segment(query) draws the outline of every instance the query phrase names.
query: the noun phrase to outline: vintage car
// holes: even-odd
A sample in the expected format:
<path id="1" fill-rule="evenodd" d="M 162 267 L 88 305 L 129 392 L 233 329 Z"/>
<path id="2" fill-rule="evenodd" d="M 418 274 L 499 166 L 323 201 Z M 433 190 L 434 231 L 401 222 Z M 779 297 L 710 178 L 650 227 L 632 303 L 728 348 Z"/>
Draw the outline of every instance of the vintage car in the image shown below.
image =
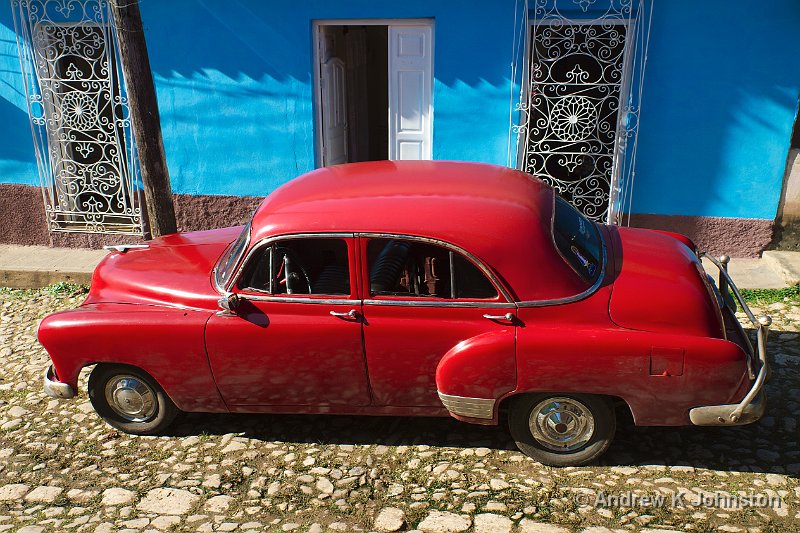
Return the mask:
<path id="1" fill-rule="evenodd" d="M 93 364 L 87 391 L 96 411 L 114 428 L 137 435 L 162 433 L 179 412 L 294 413 L 452 417 L 469 423 L 493 425 L 506 420 L 521 451 L 549 465 L 584 465 L 601 455 L 613 440 L 618 409 L 628 410 L 637 426 L 732 425 L 751 423 L 763 415 L 768 317 L 755 320 L 719 261 L 721 291 L 703 269 L 692 241 L 678 234 L 598 224 L 589 221 L 540 180 L 509 168 L 473 163 L 384 161 L 336 166 L 313 171 L 282 186 L 267 197 L 246 226 L 164 236 L 144 245 L 116 247 L 96 268 L 87 299 L 79 308 L 53 314 L 41 321 L 37 336 L 53 360 L 43 382 L 48 395 L 63 398 L 75 396 L 80 369 Z M 759 333 L 754 348 L 734 316 L 736 296 Z"/>

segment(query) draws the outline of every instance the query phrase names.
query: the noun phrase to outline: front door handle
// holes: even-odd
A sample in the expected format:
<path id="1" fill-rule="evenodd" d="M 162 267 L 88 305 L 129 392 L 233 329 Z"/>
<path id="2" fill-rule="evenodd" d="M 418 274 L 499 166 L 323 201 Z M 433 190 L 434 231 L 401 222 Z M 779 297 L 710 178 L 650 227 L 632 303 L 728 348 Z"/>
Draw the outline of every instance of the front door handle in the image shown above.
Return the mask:
<path id="1" fill-rule="evenodd" d="M 359 316 L 359 312 L 352 308 L 349 312 L 338 312 L 331 310 L 330 315 L 341 318 L 357 319 Z"/>
<path id="2" fill-rule="evenodd" d="M 497 315 L 483 314 L 483 317 L 490 320 L 500 320 L 513 321 L 515 317 L 512 313 L 507 313 L 503 315 Z"/>

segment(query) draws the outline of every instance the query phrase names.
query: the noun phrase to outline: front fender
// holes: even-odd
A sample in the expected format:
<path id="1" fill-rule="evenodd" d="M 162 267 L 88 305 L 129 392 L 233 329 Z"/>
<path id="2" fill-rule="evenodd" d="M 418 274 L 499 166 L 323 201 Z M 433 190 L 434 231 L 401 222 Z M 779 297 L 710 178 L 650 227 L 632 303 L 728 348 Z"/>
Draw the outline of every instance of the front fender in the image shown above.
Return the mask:
<path id="1" fill-rule="evenodd" d="M 146 305 L 105 303 L 84 305 L 76 309 L 52 314 L 43 319 L 38 330 L 38 339 L 50 356 L 59 381 L 71 385 L 76 391 L 79 373 L 83 367 L 97 363 L 113 363 L 134 366 L 153 376 L 180 410 L 214 412 L 227 411 L 212 377 L 204 345 L 204 328 L 211 312 Z"/>

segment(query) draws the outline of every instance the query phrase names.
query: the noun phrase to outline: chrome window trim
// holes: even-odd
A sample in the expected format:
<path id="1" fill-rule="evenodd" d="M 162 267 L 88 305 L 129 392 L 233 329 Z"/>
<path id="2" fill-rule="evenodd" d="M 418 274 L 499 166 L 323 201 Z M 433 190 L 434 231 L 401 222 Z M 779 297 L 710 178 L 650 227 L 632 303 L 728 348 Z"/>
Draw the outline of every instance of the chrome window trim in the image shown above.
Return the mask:
<path id="1" fill-rule="evenodd" d="M 433 301 L 421 299 L 375 300 L 377 299 L 366 299 L 362 301 L 364 305 L 389 306 L 418 307 L 445 307 L 468 308 L 509 308 L 513 309 L 517 307 L 515 303 L 501 302 L 490 302 L 472 301 L 454 302 L 437 300 Z"/>
<path id="2" fill-rule="evenodd" d="M 289 296 L 285 297 L 281 296 L 270 296 L 252 295 L 248 293 L 245 295 L 245 299 L 252 301 L 275 302 L 300 303 L 334 305 L 341 305 L 360 306 L 362 302 L 359 300 L 347 298 L 346 299 L 305 297 Z"/>
<path id="3" fill-rule="evenodd" d="M 586 219 L 589 223 L 594 225 L 602 247 L 604 244 L 602 233 L 597 227 L 597 223 L 589 219 L 563 198 L 558 197 L 554 191 L 553 198 L 552 211 L 550 225 L 550 232 L 551 240 L 556 251 L 562 259 L 569 267 L 573 271 L 582 279 L 584 279 L 582 275 L 570 262 L 559 247 L 555 240 L 555 223 L 556 205 L 559 200 L 563 201 L 568 207 L 572 209 L 580 216 Z M 601 277 L 603 273 L 601 269 Z"/>
<path id="4" fill-rule="evenodd" d="M 264 238 L 252 245 L 238 266 L 226 287 L 222 291 L 217 285 L 217 289 L 222 295 L 232 292 L 231 290 L 235 285 L 241 275 L 245 265 L 249 262 L 254 254 L 266 246 L 271 244 L 276 241 L 283 240 L 309 238 L 337 238 L 341 239 L 354 238 L 355 233 L 346 233 L 337 232 L 333 233 L 305 233 L 277 235 Z M 255 295 L 244 293 L 248 298 L 255 299 Z M 348 302 L 351 299 L 347 298 Z M 286 299 L 281 300 L 286 302 Z M 315 295 L 308 295 L 312 297 Z"/>
<path id="5" fill-rule="evenodd" d="M 580 293 L 569 297 L 547 300 L 537 300 L 521 301 L 517 302 L 517 307 L 522 308 L 543 307 L 573 303 L 584 299 L 590 296 L 598 290 L 605 278 L 608 264 L 606 240 L 600 228 L 596 228 L 600 238 L 601 248 L 601 267 L 600 274 L 595 282 L 587 289 Z M 553 197 L 553 204 L 550 229 L 552 242 L 555 249 L 566 265 L 573 271 L 574 270 L 567 260 L 564 258 L 555 242 L 553 231 L 553 227 L 555 215 L 555 207 L 556 197 L 554 192 Z M 590 220 L 591 223 L 597 225 L 599 224 Z"/>
<path id="6" fill-rule="evenodd" d="M 513 299 L 503 285 L 495 275 L 492 270 L 485 265 L 480 259 L 466 250 L 458 246 L 439 239 L 403 234 L 377 233 L 368 233 L 358 232 L 354 235 L 358 237 L 399 239 L 419 241 L 440 246 L 448 250 L 457 252 L 475 264 L 490 281 L 498 292 L 506 301 L 504 304 L 509 303 L 513 306 Z M 489 301 L 482 301 L 475 299 L 468 302 L 478 303 L 477 307 L 483 306 L 487 304 L 496 304 L 499 302 Z M 401 301 L 420 302 L 416 299 L 408 299 L 404 300 L 391 300 L 394 301 Z M 452 302 L 443 302 L 439 305 L 447 306 L 452 305 Z M 428 304 L 439 304 L 439 302 L 428 302 Z M 364 300 L 372 302 L 374 299 Z M 367 265 L 367 274 L 369 269 L 369 265 Z M 378 300 L 384 302 L 389 300 Z"/>

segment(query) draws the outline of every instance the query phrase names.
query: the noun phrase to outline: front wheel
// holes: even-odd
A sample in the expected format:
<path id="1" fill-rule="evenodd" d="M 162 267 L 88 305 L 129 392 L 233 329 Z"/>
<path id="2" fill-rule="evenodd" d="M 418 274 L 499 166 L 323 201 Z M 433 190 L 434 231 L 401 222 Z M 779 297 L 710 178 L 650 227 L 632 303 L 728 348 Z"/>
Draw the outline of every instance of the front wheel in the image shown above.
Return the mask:
<path id="1" fill-rule="evenodd" d="M 616 428 L 614 408 L 609 399 L 591 395 L 564 393 L 549 393 L 521 396 L 512 403 L 509 415 L 509 426 L 510 432 L 519 449 L 528 456 L 544 464 L 552 466 L 578 466 L 588 464 L 605 452 L 613 439 Z"/>
<path id="2" fill-rule="evenodd" d="M 120 365 L 101 365 L 96 366 L 90 375 L 88 385 L 88 392 L 92 405 L 100 416 L 111 426 L 127 433 L 139 435 L 154 435 L 163 432 L 174 420 L 179 411 L 160 386 L 147 373 L 137 368 Z"/>

